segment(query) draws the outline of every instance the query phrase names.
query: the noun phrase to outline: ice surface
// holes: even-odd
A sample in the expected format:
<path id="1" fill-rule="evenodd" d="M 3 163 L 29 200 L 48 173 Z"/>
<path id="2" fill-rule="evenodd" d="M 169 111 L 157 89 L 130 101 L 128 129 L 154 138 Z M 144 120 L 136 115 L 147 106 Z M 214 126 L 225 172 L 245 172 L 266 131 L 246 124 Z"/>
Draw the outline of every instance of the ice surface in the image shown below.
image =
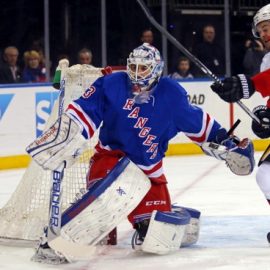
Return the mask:
<path id="1" fill-rule="evenodd" d="M 270 228 L 270 208 L 256 183 L 255 172 L 249 176 L 236 176 L 231 173 L 224 163 L 203 155 L 195 156 L 167 157 L 164 161 L 165 172 L 169 183 L 168 185 L 173 203 L 197 209 L 202 212 L 200 237 L 197 244 L 188 248 L 183 248 L 178 252 L 168 255 L 159 256 L 137 253 L 131 249 L 130 240 L 133 232 L 128 222 L 124 222 L 118 226 L 118 246 L 107 246 L 100 249 L 98 254 L 86 261 L 57 266 L 45 265 L 29 261 L 35 250 L 29 248 L 0 246 L 0 269 L 11 270 L 19 269 L 36 270 L 42 269 L 99 270 L 138 270 L 142 269 L 159 270 L 171 269 L 184 270 L 193 269 L 234 270 L 261 270 L 270 269 L 270 248 L 266 240 L 266 235 Z M 21 178 L 24 170 L 12 170 L 8 171 L 0 171 L 0 205 L 3 206 Z M 257 161 L 261 153 L 256 153 Z"/>

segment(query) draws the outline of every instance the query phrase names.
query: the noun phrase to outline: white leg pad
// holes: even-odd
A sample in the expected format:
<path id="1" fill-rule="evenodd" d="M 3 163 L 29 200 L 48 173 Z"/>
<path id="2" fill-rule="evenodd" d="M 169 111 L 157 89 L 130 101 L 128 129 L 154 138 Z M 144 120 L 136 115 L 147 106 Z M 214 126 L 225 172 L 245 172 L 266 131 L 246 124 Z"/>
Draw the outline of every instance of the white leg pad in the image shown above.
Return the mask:
<path id="1" fill-rule="evenodd" d="M 181 244 L 181 247 L 184 247 L 189 246 L 196 243 L 198 241 L 200 229 L 200 215 L 201 215 L 200 211 L 199 211 L 195 209 L 178 206 L 173 205 L 172 208 L 173 211 L 177 213 L 186 213 L 186 212 L 191 216 L 190 221 L 187 225 L 185 231 Z"/>
<path id="2" fill-rule="evenodd" d="M 186 227 L 190 220 L 190 215 L 181 216 L 177 213 L 169 212 L 160 212 L 155 210 L 153 211 L 146 236 L 141 246 L 141 250 L 145 252 L 157 254 L 161 255 L 165 254 L 179 250 L 180 245 L 182 241 L 185 231 Z"/>
<path id="3" fill-rule="evenodd" d="M 48 242 L 49 246 L 61 253 L 68 258 L 75 257 L 79 254 L 83 254 L 84 250 L 91 253 L 88 246 L 94 246 L 102 239 L 126 217 L 140 202 L 149 190 L 151 186 L 150 180 L 145 175 L 138 167 L 126 158 L 123 158 L 114 169 L 110 172 L 108 176 L 94 186 L 75 204 L 65 211 L 62 217 L 62 226 L 60 236 Z M 129 162 L 123 172 L 114 180 L 115 175 L 111 177 L 112 173 L 116 172 L 115 168 L 122 162 L 122 163 L 127 161 Z M 103 191 L 99 195 L 97 191 Z M 73 243 L 68 245 L 67 242 Z"/>

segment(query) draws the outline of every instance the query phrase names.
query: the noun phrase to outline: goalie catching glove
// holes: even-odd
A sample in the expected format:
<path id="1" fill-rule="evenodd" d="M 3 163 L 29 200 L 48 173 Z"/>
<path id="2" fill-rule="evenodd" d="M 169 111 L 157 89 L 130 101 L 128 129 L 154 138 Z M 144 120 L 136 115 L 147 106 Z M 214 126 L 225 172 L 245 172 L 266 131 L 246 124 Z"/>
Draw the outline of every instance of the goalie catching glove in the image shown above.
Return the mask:
<path id="1" fill-rule="evenodd" d="M 220 160 L 224 160 L 232 172 L 237 175 L 246 175 L 251 174 L 255 166 L 254 153 L 253 143 L 247 138 L 240 141 L 237 137 L 233 136 L 228 136 L 225 129 L 220 129 L 217 135 L 215 142 L 207 142 L 202 144 L 202 149 L 206 154 L 214 157 Z"/>
<path id="2" fill-rule="evenodd" d="M 44 169 L 55 170 L 61 163 L 65 161 L 67 168 L 72 166 L 83 151 L 86 147 L 86 141 L 81 134 L 81 129 L 79 125 L 66 114 L 64 113 L 54 124 L 32 143 L 25 149 L 39 165 Z"/>

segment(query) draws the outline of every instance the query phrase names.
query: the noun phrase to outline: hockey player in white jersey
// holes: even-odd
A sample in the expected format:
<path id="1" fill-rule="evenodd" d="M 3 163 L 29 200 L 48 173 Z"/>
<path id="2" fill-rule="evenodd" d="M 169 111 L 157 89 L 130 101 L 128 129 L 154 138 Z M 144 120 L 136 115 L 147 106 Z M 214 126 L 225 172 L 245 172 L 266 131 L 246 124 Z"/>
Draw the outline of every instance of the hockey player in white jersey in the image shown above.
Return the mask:
<path id="1" fill-rule="evenodd" d="M 264 97 L 269 97 L 266 105 L 262 105 L 255 107 L 253 111 L 262 124 L 259 124 L 255 121 L 252 122 L 252 130 L 257 136 L 264 139 L 270 137 L 270 4 L 267 4 L 257 11 L 253 19 L 253 26 L 252 31 L 255 37 L 261 39 L 267 52 L 263 58 L 260 69 L 262 72 L 250 78 L 243 74 L 227 78 L 223 82 L 223 86 L 218 84 L 213 84 L 212 89 L 224 100 L 228 102 L 236 102 L 243 98 L 250 98 L 256 90 L 258 92 Z M 257 182 L 260 188 L 268 202 L 270 205 L 270 144 L 263 154 L 259 162 L 256 177 Z M 270 244 L 270 233 L 268 233 L 267 238 Z"/>
<path id="2" fill-rule="evenodd" d="M 253 146 L 249 139 L 239 140 L 232 136 L 211 116 L 198 107 L 190 104 L 187 97 L 187 92 L 174 80 L 162 76 L 164 64 L 158 50 L 149 44 L 145 43 L 132 51 L 127 60 L 127 72 L 119 72 L 99 78 L 90 86 L 80 98 L 70 103 L 66 111 L 50 129 L 46 131 L 27 148 L 28 152 L 40 166 L 46 169 L 54 170 L 63 162 L 68 166 L 72 166 L 72 160 L 80 151 L 80 142 L 91 139 L 95 131 L 100 127 L 99 142 L 95 148 L 96 152 L 90 161 L 90 167 L 87 179 L 86 178 L 89 196 L 62 215 L 61 235 L 68 243 L 94 246 L 101 237 L 119 223 L 125 214 L 136 231 L 132 241 L 134 249 L 139 249 L 145 252 L 162 254 L 177 250 L 181 246 L 196 242 L 197 238 L 186 240 L 184 227 L 189 224 L 192 217 L 198 219 L 198 213 L 184 209 L 172 209 L 166 178 L 164 174 L 162 162 L 170 139 L 181 131 L 195 143 L 202 147 L 205 153 L 225 161 L 232 172 L 239 175 L 246 175 L 251 173 L 254 167 Z M 93 197 L 97 198 L 110 196 L 110 200 L 118 196 L 125 195 L 126 189 L 118 188 L 115 196 L 112 190 L 103 189 L 97 195 L 96 190 L 102 188 L 109 181 L 125 184 L 125 180 L 130 174 L 123 166 L 124 159 L 128 159 L 133 165 L 133 169 L 136 173 L 129 185 L 138 183 L 136 187 L 137 196 L 130 196 L 129 207 L 123 205 L 115 210 L 112 205 L 118 204 L 118 199 L 105 205 L 99 213 L 109 208 L 105 217 L 101 216 L 97 219 L 94 214 L 88 215 L 83 212 L 76 216 L 79 209 L 83 208 L 90 213 L 95 210 L 93 203 Z M 49 241 L 47 245 L 41 245 L 41 249 L 49 246 L 54 249 L 57 245 Z M 119 179 L 122 175 L 126 175 L 123 180 Z M 84 234 L 79 234 L 80 230 L 84 230 Z M 61 253 L 68 257 L 62 249 Z M 117 176 L 113 173 L 118 170 Z M 130 190 L 136 189 L 132 186 Z"/>

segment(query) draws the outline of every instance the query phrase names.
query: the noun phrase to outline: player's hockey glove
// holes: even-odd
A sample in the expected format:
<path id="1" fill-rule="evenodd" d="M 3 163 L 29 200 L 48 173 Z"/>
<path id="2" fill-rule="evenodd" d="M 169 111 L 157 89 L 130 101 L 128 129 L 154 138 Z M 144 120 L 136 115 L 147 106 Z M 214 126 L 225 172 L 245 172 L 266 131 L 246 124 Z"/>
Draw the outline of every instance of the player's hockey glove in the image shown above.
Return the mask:
<path id="1" fill-rule="evenodd" d="M 212 90 L 220 96 L 220 98 L 229 103 L 236 102 L 243 98 L 247 99 L 251 96 L 252 96 L 255 91 L 254 87 L 253 82 L 250 78 L 243 74 L 238 74 L 238 75 L 226 78 L 222 81 L 222 84 L 214 82 L 211 86 Z"/>
<path id="2" fill-rule="evenodd" d="M 216 158 L 220 160 L 224 160 L 232 172 L 237 175 L 248 175 L 253 171 L 255 163 L 254 156 L 254 152 L 253 143 L 247 138 L 240 141 L 237 137 L 233 136 L 228 136 L 225 129 L 220 129 L 217 133 L 216 138 L 214 142 L 207 142 L 202 144 L 202 148 L 205 153 Z"/>
<path id="3" fill-rule="evenodd" d="M 261 124 L 259 124 L 255 121 L 253 119 L 252 124 L 252 129 L 255 134 L 260 138 L 269 138 L 270 136 L 270 108 L 269 108 L 266 106 L 261 105 L 254 108 L 253 112 L 259 119 Z"/>

